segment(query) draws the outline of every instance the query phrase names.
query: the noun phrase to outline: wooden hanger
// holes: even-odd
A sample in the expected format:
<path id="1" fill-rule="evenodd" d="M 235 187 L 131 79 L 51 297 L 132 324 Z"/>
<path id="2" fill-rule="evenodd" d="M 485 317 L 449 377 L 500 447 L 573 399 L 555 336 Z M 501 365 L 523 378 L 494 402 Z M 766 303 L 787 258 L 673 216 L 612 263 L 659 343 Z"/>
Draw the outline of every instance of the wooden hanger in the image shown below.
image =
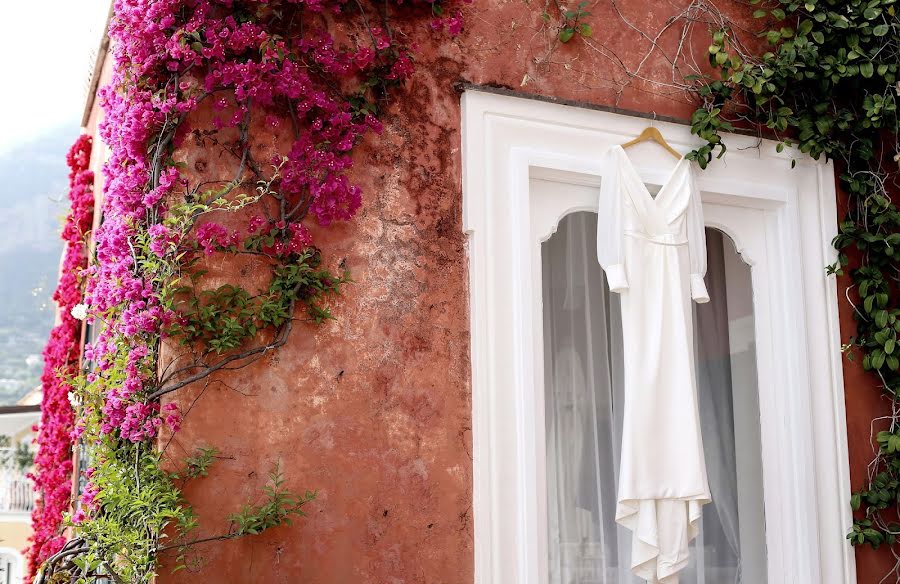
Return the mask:
<path id="1" fill-rule="evenodd" d="M 651 141 L 656 143 L 662 147 L 668 152 L 679 159 L 683 158 L 682 154 L 681 154 L 667 143 L 658 129 L 651 125 L 646 128 L 635 138 L 621 145 L 622 148 L 624 149 L 642 142 Z"/>

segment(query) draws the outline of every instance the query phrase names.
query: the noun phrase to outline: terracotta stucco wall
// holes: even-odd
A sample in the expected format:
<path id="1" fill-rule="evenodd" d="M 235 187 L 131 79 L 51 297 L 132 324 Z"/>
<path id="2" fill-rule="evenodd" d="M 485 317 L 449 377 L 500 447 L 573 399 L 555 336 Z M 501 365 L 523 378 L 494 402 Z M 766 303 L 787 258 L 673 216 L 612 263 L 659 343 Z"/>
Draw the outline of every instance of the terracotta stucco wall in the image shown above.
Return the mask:
<path id="1" fill-rule="evenodd" d="M 890 415 L 890 403 L 876 387 L 876 383 L 871 374 L 863 371 L 861 354 L 857 353 L 854 360 L 844 359 L 843 364 L 848 441 L 852 489 L 857 490 L 865 488 L 867 481 L 868 465 L 874 457 L 877 448 L 873 443 L 873 434 L 888 427 L 882 419 L 881 424 L 873 424 L 874 419 Z M 887 545 L 875 550 L 868 546 L 856 547 L 857 577 L 858 584 L 882 584 L 886 575 L 894 569 L 896 562 Z M 857 334 L 853 308 L 844 294 L 850 288 L 849 296 L 855 303 L 859 300 L 852 287 L 852 282 L 848 276 L 838 278 L 841 338 L 844 343 Z M 838 207 L 846 210 L 847 198 L 841 194 Z"/>
<path id="2" fill-rule="evenodd" d="M 514 91 L 688 120 L 694 107 L 689 98 L 664 84 L 672 81 L 672 65 L 657 52 L 641 64 L 640 77 L 652 82 L 629 79 L 620 63 L 633 72 L 651 49 L 650 42 L 631 26 L 655 35 L 688 1 L 620 0 L 621 16 L 604 0 L 591 7 L 594 39 L 552 47 L 539 15 L 544 3 L 478 0 L 468 8 L 466 33 L 449 43 L 425 30 L 413 31 L 419 43 L 418 72 L 389 112 L 382 137 L 371 137 L 358 156 L 353 178 L 364 188 L 364 206 L 352 223 L 313 233 L 332 266 L 344 259 L 355 280 L 335 306 L 336 321 L 320 326 L 297 326 L 287 346 L 253 366 L 180 394 L 177 399 L 189 413 L 169 452 L 187 454 L 198 446 L 216 446 L 222 455 L 208 476 L 185 491 L 200 516 L 200 537 L 226 531 L 228 514 L 258 497 L 272 463 L 280 462 L 292 490 L 317 489 L 320 495 L 305 519 L 256 537 L 197 546 L 189 570 L 159 577 L 160 584 L 202 581 L 240 583 L 373 584 L 472 583 L 473 563 L 470 373 L 466 242 L 461 227 L 460 97 L 459 82 L 503 87 Z M 847 367 L 853 484 L 861 482 L 869 458 L 868 421 L 881 404 L 855 366 Z M 198 174 L 228 173 L 219 159 L 187 140 L 178 155 Z M 859 583 L 875 583 L 884 574 L 889 555 L 862 552 Z M 245 265 L 211 265 L 213 276 L 253 284 L 255 275 Z M 685 49 L 703 63 L 709 42 L 705 24 L 696 24 Z M 663 34 L 659 42 L 671 51 L 679 41 L 680 25 Z M 724 3 L 734 15 L 746 14 L 746 5 Z M 847 311 L 842 315 L 847 334 L 852 326 Z M 278 140 L 254 146 L 264 151 Z"/>

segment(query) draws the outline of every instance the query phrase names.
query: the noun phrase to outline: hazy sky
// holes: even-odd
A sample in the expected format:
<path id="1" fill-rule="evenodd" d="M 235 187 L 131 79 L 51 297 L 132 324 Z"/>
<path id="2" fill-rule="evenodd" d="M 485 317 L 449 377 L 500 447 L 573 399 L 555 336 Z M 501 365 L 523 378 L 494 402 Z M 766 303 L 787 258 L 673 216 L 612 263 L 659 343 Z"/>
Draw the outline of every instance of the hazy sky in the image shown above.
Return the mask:
<path id="1" fill-rule="evenodd" d="M 4 81 L 0 93 L 0 111 L 6 112 L 0 130 L 0 152 L 4 152 L 17 143 L 27 141 L 63 124 L 79 125 L 85 101 L 86 81 L 93 66 L 92 55 L 99 44 L 111 0 L 43 0 L 39 2 L 3 2 L 3 18 L 0 27 L 0 72 Z"/>

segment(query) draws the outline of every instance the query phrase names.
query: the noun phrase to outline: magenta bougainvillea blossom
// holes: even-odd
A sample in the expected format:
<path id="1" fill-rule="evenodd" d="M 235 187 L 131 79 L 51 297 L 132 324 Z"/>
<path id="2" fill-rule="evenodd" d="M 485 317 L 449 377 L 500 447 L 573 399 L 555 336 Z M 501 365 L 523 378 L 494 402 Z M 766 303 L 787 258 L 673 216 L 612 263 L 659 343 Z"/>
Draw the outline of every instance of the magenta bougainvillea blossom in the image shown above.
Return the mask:
<path id="1" fill-rule="evenodd" d="M 290 150 L 284 154 L 280 187 L 286 196 L 308 196 L 308 216 L 323 226 L 352 218 L 361 205 L 361 190 L 344 174 L 352 167 L 351 148 L 370 130 L 380 133 L 381 125 L 374 115 L 354 110 L 353 100 L 332 89 L 342 79 L 380 77 L 393 85 L 409 78 L 413 71 L 410 49 L 376 26 L 350 44 L 340 46 L 326 29 L 312 27 L 300 38 L 290 40 L 272 31 L 269 19 L 237 19 L 231 11 L 239 4 L 230 0 L 117 0 L 110 30 L 115 62 L 113 80 L 99 93 L 106 115 L 99 132 L 112 153 L 106 167 L 105 222 L 96 235 L 97 263 L 90 268 L 87 301 L 93 316 L 116 314 L 95 345 L 87 348 L 86 356 L 104 369 L 110 367 L 115 354 L 114 338 L 128 338 L 134 359 L 129 363 L 125 382 L 109 390 L 104 408 L 105 430 L 135 442 L 153 438 L 159 425 L 160 408 L 144 405 L 142 391 L 155 375 L 156 355 L 149 347 L 175 315 L 166 313 L 151 281 L 134 266 L 133 241 L 142 233 L 149 234 L 151 252 L 161 257 L 175 253 L 185 244 L 208 254 L 239 245 L 257 232 L 275 230 L 276 241 L 262 250 L 275 256 L 297 251 L 312 244 L 308 228 L 300 222 L 286 223 L 254 217 L 243 233 L 209 220 L 197 226 L 190 241 L 183 241 L 160 223 L 167 198 L 185 185 L 176 167 L 170 166 L 153 177 L 153 162 L 148 157 L 147 143 L 168 123 L 195 110 L 201 102 L 211 98 L 216 127 L 235 127 L 259 110 L 270 125 L 280 125 L 279 107 L 289 103 L 298 129 Z M 341 14 L 347 3 L 343 0 L 286 0 L 280 4 L 293 5 L 324 14 Z M 458 13 L 422 24 L 459 33 L 462 22 Z M 240 2 L 242 12 L 257 15 L 273 9 L 270 2 Z M 436 4 L 422 0 L 406 3 L 394 0 L 395 10 L 428 10 Z M 169 82 L 178 73 L 178 85 Z"/>
<path id="2" fill-rule="evenodd" d="M 52 329 L 49 340 L 43 352 L 44 370 L 41 380 L 43 394 L 34 471 L 32 475 L 38 499 L 32 514 L 33 531 L 27 555 L 30 573 L 50 555 L 58 551 L 64 542 L 61 526 L 63 514 L 70 506 L 72 478 L 73 413 L 69 398 L 71 387 L 67 380 L 77 374 L 81 333 L 81 323 L 71 312 L 82 300 L 81 274 L 87 265 L 85 238 L 92 225 L 94 201 L 93 185 L 94 173 L 88 169 L 91 151 L 91 137 L 82 134 L 68 152 L 70 209 L 62 233 L 65 244 L 60 280 L 53 297 L 59 308 L 60 323 Z"/>
<path id="3" fill-rule="evenodd" d="M 176 294 L 162 292 L 184 282 L 182 270 L 215 254 L 250 253 L 291 286 L 268 291 L 270 316 L 240 321 L 244 340 L 256 338 L 257 326 L 275 328 L 291 322 L 293 305 L 299 295 L 337 288 L 338 279 L 319 267 L 320 256 L 309 228 L 311 222 L 323 227 L 352 219 L 362 205 L 362 191 L 347 173 L 353 168 L 352 149 L 368 134 L 382 132 L 378 114 L 391 91 L 411 78 L 414 62 L 408 36 L 388 28 L 392 16 L 402 16 L 408 25 L 459 34 L 462 18 L 451 0 L 116 0 L 110 26 L 112 79 L 98 95 L 105 114 L 98 133 L 111 152 L 103 170 L 105 181 L 103 222 L 94 235 L 95 259 L 88 271 L 85 301 L 88 321 L 103 323 L 96 341 L 85 348 L 84 357 L 96 366 L 85 378 L 87 402 L 81 404 L 75 432 L 88 432 L 96 455 L 79 510 L 71 517 L 77 533 L 93 534 L 92 514 L 117 512 L 104 502 L 112 490 L 119 502 L 133 495 L 116 468 L 118 452 L 134 452 L 156 465 L 154 440 L 165 425 L 177 432 L 182 417 L 176 405 L 159 402 L 171 380 L 159 362 L 159 348 L 171 331 L 189 327 L 189 315 L 179 311 Z M 253 207 L 237 219 L 223 221 L 216 211 L 184 211 L 207 205 L 203 188 L 174 160 L 189 136 L 223 143 L 237 144 L 236 177 L 223 191 Z M 154 559 L 131 560 L 127 554 L 155 554 L 155 536 L 183 510 L 179 501 L 157 511 L 142 500 L 147 513 L 157 513 L 153 526 L 120 524 L 118 530 L 136 534 L 127 544 L 110 544 L 119 533 L 90 544 L 93 553 L 112 557 L 108 563 L 131 571 L 129 582 L 151 582 Z M 286 140 L 272 160 L 250 161 L 249 133 L 259 127 Z M 160 492 L 169 492 L 172 482 L 159 472 Z M 302 268 L 310 270 L 300 284 L 288 279 Z M 67 505 L 55 507 L 57 521 Z M 277 303 L 294 293 L 287 307 Z M 226 351 L 243 345 L 222 343 Z M 202 365 L 181 367 L 192 373 Z M 273 193 L 272 200 L 259 202 L 264 195 Z M 128 468 L 141 466 L 128 458 Z"/>

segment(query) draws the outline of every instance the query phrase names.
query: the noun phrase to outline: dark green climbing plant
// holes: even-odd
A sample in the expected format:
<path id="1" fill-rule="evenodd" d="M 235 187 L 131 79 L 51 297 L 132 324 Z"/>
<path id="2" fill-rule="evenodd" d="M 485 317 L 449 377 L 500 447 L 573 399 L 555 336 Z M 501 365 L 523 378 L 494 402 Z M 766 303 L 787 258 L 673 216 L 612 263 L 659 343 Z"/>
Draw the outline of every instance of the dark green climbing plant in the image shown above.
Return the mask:
<path id="1" fill-rule="evenodd" d="M 861 355 L 863 369 L 870 371 L 884 395 L 891 401 L 893 415 L 875 423 L 877 452 L 864 488 L 852 495 L 851 505 L 855 513 L 853 530 L 847 535 L 853 545 L 900 545 L 897 513 L 900 508 L 900 236 L 900 212 L 892 197 L 900 194 L 898 132 L 898 64 L 900 60 L 899 0 L 781 0 L 759 5 L 754 15 L 763 25 L 758 41 L 767 47 L 757 52 L 747 49 L 753 42 L 734 29 L 713 30 L 708 59 L 715 73 L 693 79 L 704 104 L 692 116 L 692 132 L 707 142 L 689 155 L 703 168 L 726 151 L 719 132 L 732 130 L 735 123 L 765 127 L 778 141 L 778 151 L 790 146 L 817 159 L 823 156 L 835 161 L 841 188 L 848 198 L 846 213 L 834 242 L 840 259 L 827 270 L 834 274 L 848 274 L 852 282 L 847 298 L 853 303 L 858 332 L 843 349 L 849 360 Z"/>

